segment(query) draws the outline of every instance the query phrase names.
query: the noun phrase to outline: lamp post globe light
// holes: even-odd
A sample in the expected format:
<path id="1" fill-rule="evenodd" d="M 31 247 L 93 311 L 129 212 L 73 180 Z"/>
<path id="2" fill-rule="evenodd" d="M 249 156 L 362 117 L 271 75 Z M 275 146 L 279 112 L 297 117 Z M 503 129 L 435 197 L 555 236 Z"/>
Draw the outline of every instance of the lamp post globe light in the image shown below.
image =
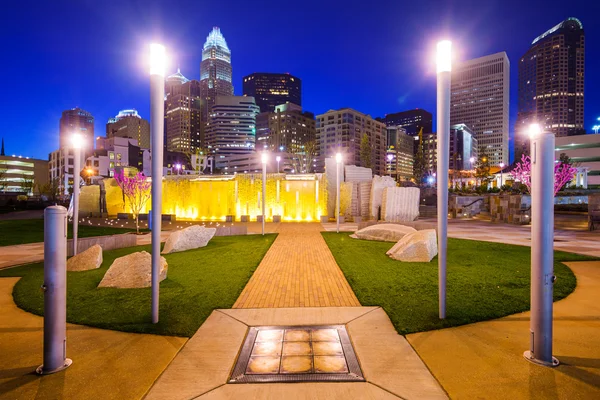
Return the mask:
<path id="1" fill-rule="evenodd" d="M 280 164 L 279 164 L 281 160 L 281 157 L 279 156 L 276 157 L 277 167 L 277 173 L 281 172 L 280 171 Z"/>
<path id="2" fill-rule="evenodd" d="M 340 217 L 340 169 L 342 161 L 342 154 L 338 152 L 335 157 L 336 163 L 336 232 L 339 233 Z"/>
<path id="3" fill-rule="evenodd" d="M 81 159 L 81 149 L 83 145 L 83 139 L 81 135 L 77 133 L 74 133 L 71 138 L 72 146 L 74 150 L 73 186 L 73 255 L 77 255 L 78 226 L 79 205 L 80 185 Z"/>
<path id="4" fill-rule="evenodd" d="M 387 157 L 389 164 L 389 170 L 390 178 L 392 175 L 392 166 L 393 154 L 388 154 Z"/>
<path id="5" fill-rule="evenodd" d="M 500 189 L 502 188 L 503 184 L 503 169 L 505 166 L 505 165 L 502 161 L 499 165 L 500 169 Z"/>
<path id="6" fill-rule="evenodd" d="M 448 196 L 449 148 L 450 118 L 451 59 L 451 42 L 446 39 L 437 43 L 437 130 L 438 134 L 437 157 L 437 208 L 438 240 L 438 276 L 439 318 L 444 320 L 446 316 L 446 294 L 447 240 Z"/>
<path id="7" fill-rule="evenodd" d="M 534 124 L 530 127 L 531 181 L 531 291 L 530 349 L 523 354 L 528 361 L 545 366 L 557 366 L 560 362 L 552 355 L 553 317 L 553 289 L 555 278 L 553 269 L 554 259 L 553 247 L 554 235 L 554 180 L 555 136 L 550 132 L 543 132 L 538 124 Z"/>
<path id="8" fill-rule="evenodd" d="M 164 119 L 164 79 L 166 63 L 165 47 L 159 44 L 153 43 L 150 47 L 150 103 L 151 155 L 152 159 L 151 166 L 151 173 L 152 179 L 151 194 L 152 198 L 151 203 L 152 229 L 151 236 L 152 250 L 151 254 L 152 260 L 151 280 L 152 294 L 152 323 L 158 323 L 159 317 L 159 289 L 160 255 L 161 234 L 162 222 L 161 218 L 162 212 L 163 149 Z"/>
<path id="9" fill-rule="evenodd" d="M 268 159 L 268 154 L 266 151 L 261 154 L 262 170 L 262 197 L 261 201 L 262 205 L 262 235 L 266 234 L 265 233 L 265 222 L 266 190 L 266 170 Z"/>

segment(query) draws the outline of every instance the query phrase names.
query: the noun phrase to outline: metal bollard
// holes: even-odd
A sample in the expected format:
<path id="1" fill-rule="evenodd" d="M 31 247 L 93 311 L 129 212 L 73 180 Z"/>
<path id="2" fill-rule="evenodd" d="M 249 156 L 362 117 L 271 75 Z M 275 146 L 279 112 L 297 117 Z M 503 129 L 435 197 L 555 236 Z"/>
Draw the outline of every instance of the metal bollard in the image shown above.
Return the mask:
<path id="1" fill-rule="evenodd" d="M 54 373 L 62 370 L 71 365 L 72 361 L 66 357 L 66 271 L 67 237 L 67 211 L 65 207 L 59 206 L 50 206 L 45 209 L 44 214 L 44 283 L 42 287 L 44 294 L 44 345 L 43 364 L 35 370 L 42 375 Z"/>

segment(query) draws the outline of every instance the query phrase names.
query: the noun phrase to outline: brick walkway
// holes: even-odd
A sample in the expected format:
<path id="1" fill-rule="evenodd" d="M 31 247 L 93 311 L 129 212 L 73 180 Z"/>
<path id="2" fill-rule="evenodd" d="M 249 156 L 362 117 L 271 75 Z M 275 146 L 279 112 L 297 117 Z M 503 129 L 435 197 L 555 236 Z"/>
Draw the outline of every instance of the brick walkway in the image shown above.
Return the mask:
<path id="1" fill-rule="evenodd" d="M 322 226 L 318 223 L 281 223 L 278 228 L 279 235 L 265 256 L 235 304 L 233 308 L 253 308 L 361 306 L 346 280 L 320 233 Z"/>

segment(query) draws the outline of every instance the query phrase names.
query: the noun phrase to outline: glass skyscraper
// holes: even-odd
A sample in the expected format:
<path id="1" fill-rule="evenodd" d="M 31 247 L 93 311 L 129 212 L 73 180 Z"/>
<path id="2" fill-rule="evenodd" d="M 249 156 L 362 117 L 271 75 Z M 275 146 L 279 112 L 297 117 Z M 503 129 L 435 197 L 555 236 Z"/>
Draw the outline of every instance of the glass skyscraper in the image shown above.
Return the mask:
<path id="1" fill-rule="evenodd" d="M 203 47 L 202 58 L 200 66 L 200 84 L 201 96 L 204 102 L 202 116 L 202 121 L 207 121 L 207 117 L 210 113 L 211 109 L 215 102 L 217 96 L 233 96 L 234 91 L 232 81 L 231 52 L 219 28 L 215 26 L 209 34 Z"/>

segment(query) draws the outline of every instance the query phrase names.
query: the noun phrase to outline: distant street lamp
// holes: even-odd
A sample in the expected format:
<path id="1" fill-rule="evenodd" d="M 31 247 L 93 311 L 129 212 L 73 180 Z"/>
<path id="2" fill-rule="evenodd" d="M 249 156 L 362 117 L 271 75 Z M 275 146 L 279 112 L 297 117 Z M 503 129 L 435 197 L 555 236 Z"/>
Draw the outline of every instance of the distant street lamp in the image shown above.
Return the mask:
<path id="1" fill-rule="evenodd" d="M 151 203 L 152 230 L 151 235 L 152 250 L 151 254 L 152 268 L 151 273 L 152 301 L 151 310 L 153 323 L 158 323 L 159 317 L 159 289 L 161 232 L 162 224 L 162 199 L 163 157 L 164 113 L 164 78 L 166 63 L 165 47 L 159 44 L 152 43 L 150 47 L 150 90 L 151 154 L 152 158 L 151 171 L 152 182 L 151 191 L 152 198 Z"/>
<path id="2" fill-rule="evenodd" d="M 262 235 L 266 234 L 265 233 L 265 220 L 266 190 L 266 171 L 268 159 L 268 153 L 264 151 L 261 155 L 262 167 Z"/>
<path id="3" fill-rule="evenodd" d="M 503 169 L 505 166 L 505 165 L 502 161 L 499 165 L 500 169 L 500 179 L 501 177 L 500 184 L 500 188 L 502 188 L 503 184 Z"/>
<path id="4" fill-rule="evenodd" d="M 531 146 L 530 150 L 531 158 L 531 286 L 530 350 L 524 353 L 524 357 L 531 362 L 547 366 L 557 366 L 560 362 L 552 356 L 553 292 L 553 287 L 555 279 L 553 267 L 554 263 L 553 243 L 554 239 L 554 161 L 555 135 L 549 132 L 543 132 L 538 124 L 533 124 L 530 128 Z"/>
<path id="5" fill-rule="evenodd" d="M 450 117 L 451 59 L 451 42 L 446 39 L 437 43 L 437 130 L 438 134 L 437 155 L 437 169 L 439 173 L 437 179 L 438 256 L 438 276 L 439 286 L 438 290 L 439 302 L 439 318 L 445 320 L 446 316 L 447 244 L 448 194 L 449 145 Z"/>
<path id="6" fill-rule="evenodd" d="M 598 133 L 600 129 L 600 125 L 595 125 L 591 128 L 593 129 L 595 134 L 597 134 Z"/>
<path id="7" fill-rule="evenodd" d="M 340 168 L 342 161 L 342 154 L 338 152 L 335 157 L 336 163 L 336 230 L 339 234 L 340 216 Z"/>
<path id="8" fill-rule="evenodd" d="M 83 139 L 81 135 L 77 133 L 73 133 L 71 140 L 74 151 L 73 186 L 73 255 L 77 255 L 78 224 L 80 184 L 81 162 L 81 149 L 83 145 Z"/>
<path id="9" fill-rule="evenodd" d="M 277 167 L 277 173 L 281 172 L 280 171 L 280 165 L 281 157 L 279 156 L 276 157 Z"/>
<path id="10" fill-rule="evenodd" d="M 392 164 L 393 156 L 392 154 L 388 154 L 387 157 L 389 164 L 389 170 L 390 178 L 392 175 Z"/>
<path id="11" fill-rule="evenodd" d="M 177 175 L 180 175 L 181 165 L 182 164 L 177 163 L 179 164 L 175 164 L 176 172 L 177 170 Z"/>
<path id="12" fill-rule="evenodd" d="M 87 184 L 91 184 L 91 177 L 94 173 L 94 170 L 92 168 L 88 168 L 84 171 L 86 171 L 88 179 L 87 182 Z"/>

